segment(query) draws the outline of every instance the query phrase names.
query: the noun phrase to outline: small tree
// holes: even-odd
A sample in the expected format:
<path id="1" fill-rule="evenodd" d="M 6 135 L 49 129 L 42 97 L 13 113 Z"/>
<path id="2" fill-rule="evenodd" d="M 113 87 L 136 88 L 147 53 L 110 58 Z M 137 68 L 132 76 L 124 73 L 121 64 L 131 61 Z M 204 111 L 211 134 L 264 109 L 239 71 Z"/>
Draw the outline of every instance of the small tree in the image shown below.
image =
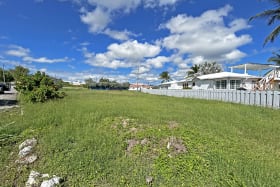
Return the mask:
<path id="1" fill-rule="evenodd" d="M 20 67 L 16 67 L 14 71 L 14 75 L 16 78 L 16 85 L 15 89 L 21 94 L 23 95 L 23 99 L 28 102 L 44 102 L 51 99 L 59 98 L 63 98 L 66 94 L 64 92 L 60 92 L 58 91 L 59 87 L 55 84 L 53 79 L 49 76 L 42 72 L 37 72 L 33 75 L 28 74 L 29 70 L 25 68 Z"/>

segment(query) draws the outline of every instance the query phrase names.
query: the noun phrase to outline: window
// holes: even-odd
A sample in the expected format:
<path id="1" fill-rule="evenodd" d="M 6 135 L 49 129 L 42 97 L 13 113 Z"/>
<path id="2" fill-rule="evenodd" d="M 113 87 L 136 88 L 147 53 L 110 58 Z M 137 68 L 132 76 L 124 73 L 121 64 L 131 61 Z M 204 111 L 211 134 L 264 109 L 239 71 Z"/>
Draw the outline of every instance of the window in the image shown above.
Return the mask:
<path id="1" fill-rule="evenodd" d="M 230 89 L 236 89 L 240 87 L 241 81 L 242 80 L 230 80 Z"/>
<path id="2" fill-rule="evenodd" d="M 215 82 L 215 85 L 216 89 L 226 89 L 227 87 L 227 80 L 219 80 Z"/>

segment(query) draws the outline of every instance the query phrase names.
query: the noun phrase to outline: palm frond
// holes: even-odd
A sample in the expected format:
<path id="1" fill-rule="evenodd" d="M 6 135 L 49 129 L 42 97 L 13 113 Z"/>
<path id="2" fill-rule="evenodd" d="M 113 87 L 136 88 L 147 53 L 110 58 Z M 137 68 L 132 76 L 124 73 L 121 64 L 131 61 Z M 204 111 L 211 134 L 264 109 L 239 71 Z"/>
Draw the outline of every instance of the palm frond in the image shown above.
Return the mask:
<path id="1" fill-rule="evenodd" d="M 266 38 L 264 42 L 264 45 L 268 43 L 269 42 L 274 42 L 275 38 L 278 37 L 279 33 L 280 35 L 280 26 L 279 26 L 275 28 Z"/>
<path id="2" fill-rule="evenodd" d="M 278 8 L 277 10 L 267 10 L 263 12 L 256 14 L 256 15 L 249 18 L 249 21 L 251 21 L 257 18 L 265 18 L 273 16 L 279 13 L 278 10 L 279 12 Z"/>

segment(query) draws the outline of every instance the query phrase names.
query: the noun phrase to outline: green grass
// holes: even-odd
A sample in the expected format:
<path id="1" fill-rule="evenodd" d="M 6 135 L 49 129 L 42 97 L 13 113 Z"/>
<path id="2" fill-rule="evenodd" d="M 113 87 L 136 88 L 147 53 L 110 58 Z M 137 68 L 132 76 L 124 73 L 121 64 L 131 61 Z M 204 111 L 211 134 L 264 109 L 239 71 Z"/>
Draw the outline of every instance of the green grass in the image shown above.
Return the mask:
<path id="1" fill-rule="evenodd" d="M 0 186 L 24 186 L 29 174 L 33 170 L 63 177 L 65 181 L 63 186 L 147 186 L 145 180 L 146 176 L 153 176 L 153 186 L 280 186 L 280 114 L 278 110 L 211 101 L 188 99 L 149 95 L 140 93 L 123 91 L 106 91 L 66 90 L 68 95 L 65 99 L 39 104 L 24 104 L 21 109 L 8 110 L 0 113 Z M 35 137 L 39 140 L 36 149 L 39 159 L 34 163 L 28 166 L 20 166 L 14 163 L 17 157 L 18 146 L 24 139 Z M 187 149 L 187 153 L 169 156 L 170 151 L 166 147 L 169 137 L 175 137 L 182 140 Z M 139 144 L 134 147 L 131 152 L 126 152 L 127 140 L 132 139 L 140 141 L 146 138 L 149 142 L 144 145 Z M 124 126 L 124 121 L 128 122 Z"/>

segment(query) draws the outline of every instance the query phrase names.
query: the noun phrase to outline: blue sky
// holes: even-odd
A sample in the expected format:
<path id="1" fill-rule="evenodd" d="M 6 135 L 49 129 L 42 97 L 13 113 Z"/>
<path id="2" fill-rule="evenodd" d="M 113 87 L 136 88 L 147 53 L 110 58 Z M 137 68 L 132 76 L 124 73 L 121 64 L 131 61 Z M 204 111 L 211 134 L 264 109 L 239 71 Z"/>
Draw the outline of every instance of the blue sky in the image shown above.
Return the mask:
<path id="1" fill-rule="evenodd" d="M 109 78 L 113 80 L 135 82 L 139 71 L 140 82 L 156 84 L 158 80 L 159 74 L 163 71 L 168 71 L 173 79 L 181 79 L 185 77 L 186 73 L 193 64 L 215 61 L 221 63 L 225 71 L 229 71 L 229 66 L 247 62 L 266 63 L 268 58 L 279 48 L 278 40 L 263 47 L 263 41 L 273 28 L 268 26 L 266 20 L 260 19 L 248 23 L 248 18 L 266 9 L 272 9 L 274 5 L 270 1 L 248 0 L 213 0 L 209 1 L 201 0 L 0 0 L 0 65 L 8 69 L 20 65 L 28 68 L 33 72 L 40 70 L 52 76 L 70 81 L 82 81 L 87 78 L 98 80 L 102 77 Z"/>

